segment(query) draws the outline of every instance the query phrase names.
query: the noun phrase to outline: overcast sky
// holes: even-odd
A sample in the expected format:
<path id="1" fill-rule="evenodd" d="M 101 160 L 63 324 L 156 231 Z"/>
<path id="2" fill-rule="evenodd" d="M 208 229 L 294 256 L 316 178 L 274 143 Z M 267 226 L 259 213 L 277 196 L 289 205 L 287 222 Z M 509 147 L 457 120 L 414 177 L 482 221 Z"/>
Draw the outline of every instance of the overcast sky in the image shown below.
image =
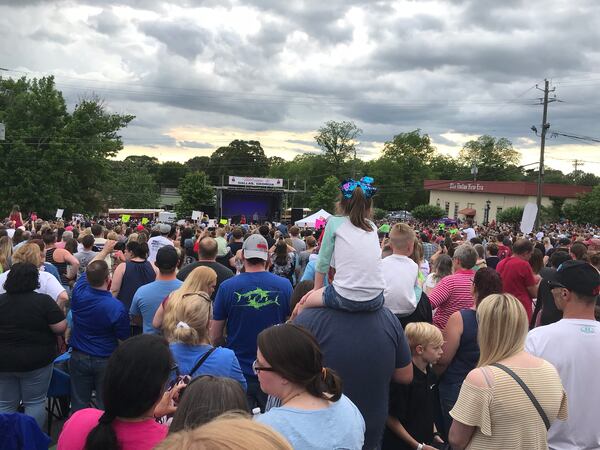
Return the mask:
<path id="1" fill-rule="evenodd" d="M 539 161 L 539 138 L 529 129 L 534 124 L 540 129 L 542 110 L 539 101 L 544 78 L 550 79 L 559 100 L 548 107 L 551 130 L 600 138 L 600 47 L 600 10 L 595 0 L 472 0 L 418 1 L 319 0 L 315 1 L 247 0 L 168 1 L 152 0 L 108 0 L 66 1 L 0 0 L 0 67 L 12 70 L 0 75 L 53 75 L 71 107 L 80 98 L 95 94 L 103 98 L 111 110 L 137 116 L 124 133 L 125 149 L 120 156 L 147 154 L 165 160 L 184 161 L 196 155 L 205 155 L 235 139 L 260 140 L 268 155 L 292 158 L 297 154 L 317 151 L 313 139 L 316 129 L 327 120 L 353 120 L 363 131 L 358 153 L 364 160 L 378 156 L 384 143 L 398 133 L 419 128 L 430 135 L 438 150 L 455 155 L 464 142 L 483 134 L 509 138 L 522 154 L 522 164 Z M 561 136 L 547 139 L 547 164 L 569 173 L 575 158 L 585 161 L 581 169 L 600 174 L 600 144 L 591 145 Z"/>

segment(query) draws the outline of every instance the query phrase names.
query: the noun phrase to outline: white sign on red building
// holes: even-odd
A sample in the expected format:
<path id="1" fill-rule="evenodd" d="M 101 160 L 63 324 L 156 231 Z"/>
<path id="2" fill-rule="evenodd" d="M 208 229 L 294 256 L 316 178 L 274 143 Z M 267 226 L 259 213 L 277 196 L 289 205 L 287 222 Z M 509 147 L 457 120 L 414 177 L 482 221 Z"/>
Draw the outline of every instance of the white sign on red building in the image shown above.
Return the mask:
<path id="1" fill-rule="evenodd" d="M 229 185 L 246 186 L 274 187 L 283 188 L 283 179 L 262 178 L 254 177 L 247 177 L 229 176 Z"/>

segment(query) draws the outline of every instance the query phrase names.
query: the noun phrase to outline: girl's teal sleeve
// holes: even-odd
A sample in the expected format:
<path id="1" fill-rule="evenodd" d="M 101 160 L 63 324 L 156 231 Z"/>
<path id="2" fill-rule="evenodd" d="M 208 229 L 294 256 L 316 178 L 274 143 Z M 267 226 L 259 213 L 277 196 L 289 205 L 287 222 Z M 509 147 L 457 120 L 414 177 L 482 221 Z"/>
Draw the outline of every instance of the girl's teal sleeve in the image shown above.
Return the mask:
<path id="1" fill-rule="evenodd" d="M 344 217 L 330 216 L 326 225 L 323 237 L 319 251 L 319 255 L 315 270 L 320 273 L 326 273 L 328 272 L 334 248 L 335 236 L 335 232 L 344 221 Z"/>

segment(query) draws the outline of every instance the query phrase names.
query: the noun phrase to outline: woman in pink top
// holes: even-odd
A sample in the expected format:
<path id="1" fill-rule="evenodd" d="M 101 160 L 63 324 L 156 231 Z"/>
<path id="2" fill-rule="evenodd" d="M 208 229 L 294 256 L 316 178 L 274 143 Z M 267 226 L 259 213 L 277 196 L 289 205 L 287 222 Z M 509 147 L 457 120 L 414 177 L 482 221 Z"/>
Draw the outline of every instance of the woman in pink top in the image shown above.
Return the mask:
<path id="1" fill-rule="evenodd" d="M 173 367 L 173 360 L 167 343 L 162 337 L 146 334 L 136 336 L 127 340 L 117 348 L 108 361 L 104 379 L 104 401 L 105 411 L 89 408 L 78 411 L 66 422 L 58 441 L 58 450 L 149 450 L 153 448 L 166 437 L 168 430 L 166 426 L 156 422 L 155 417 L 173 413 L 176 409 L 173 405 L 173 397 L 179 392 L 180 386 L 169 392 L 164 391 Z"/>

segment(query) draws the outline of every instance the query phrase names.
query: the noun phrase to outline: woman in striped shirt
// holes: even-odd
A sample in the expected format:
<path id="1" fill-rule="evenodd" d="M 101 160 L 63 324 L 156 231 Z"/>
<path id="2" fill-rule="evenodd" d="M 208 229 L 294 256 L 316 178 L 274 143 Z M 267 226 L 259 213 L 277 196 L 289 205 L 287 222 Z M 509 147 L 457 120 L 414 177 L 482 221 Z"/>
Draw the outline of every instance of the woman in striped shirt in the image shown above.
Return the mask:
<path id="1" fill-rule="evenodd" d="M 550 423 L 557 419 L 565 420 L 567 416 L 567 399 L 559 376 L 554 366 L 542 359 L 533 356 L 523 351 L 528 328 L 528 322 L 524 307 L 515 297 L 509 294 L 493 294 L 483 300 L 477 310 L 480 355 L 478 367 L 468 374 L 463 384 L 457 401 L 450 414 L 454 420 L 450 430 L 449 440 L 453 449 L 494 450 L 514 449 L 547 450 L 547 429 Z M 539 413 L 531 399 L 513 376 L 517 376 L 528 388 L 541 407 Z"/>

